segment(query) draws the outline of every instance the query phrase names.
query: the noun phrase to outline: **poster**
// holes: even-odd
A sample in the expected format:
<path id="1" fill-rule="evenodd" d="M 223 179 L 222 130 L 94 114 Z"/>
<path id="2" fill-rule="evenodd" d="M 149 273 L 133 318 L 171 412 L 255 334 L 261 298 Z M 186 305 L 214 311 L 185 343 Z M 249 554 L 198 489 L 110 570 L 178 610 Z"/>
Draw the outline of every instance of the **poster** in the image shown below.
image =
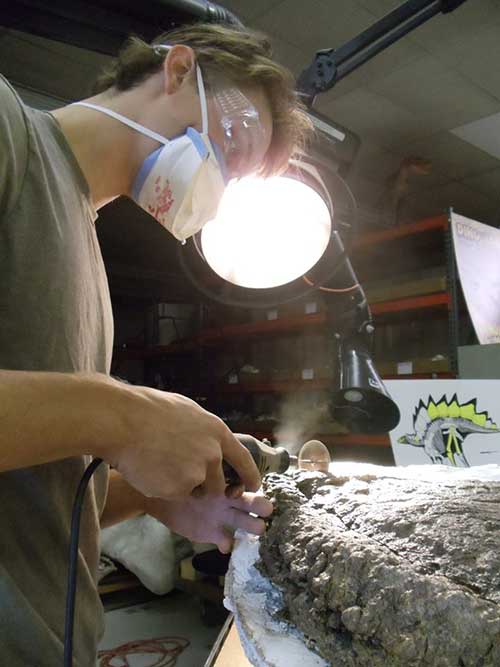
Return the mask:
<path id="1" fill-rule="evenodd" d="M 481 344 L 500 343 L 500 230 L 454 213 L 451 213 L 451 226 L 458 273 L 469 313 L 478 339 Z"/>
<path id="2" fill-rule="evenodd" d="M 388 380 L 383 383 L 401 411 L 400 424 L 390 434 L 391 444 L 397 465 L 424 464 L 446 465 L 458 468 L 490 464 L 500 464 L 500 380 Z"/>

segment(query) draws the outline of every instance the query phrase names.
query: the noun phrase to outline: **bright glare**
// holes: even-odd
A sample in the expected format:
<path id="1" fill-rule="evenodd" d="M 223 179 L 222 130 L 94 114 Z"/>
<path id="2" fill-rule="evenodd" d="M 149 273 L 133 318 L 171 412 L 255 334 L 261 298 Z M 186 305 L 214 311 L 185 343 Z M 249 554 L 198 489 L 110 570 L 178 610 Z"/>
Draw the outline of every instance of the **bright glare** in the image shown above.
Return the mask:
<path id="1" fill-rule="evenodd" d="M 285 284 L 305 274 L 322 256 L 327 246 L 331 231 L 331 215 L 323 199 L 314 189 L 302 182 L 288 177 L 278 177 L 263 179 L 249 177 L 229 184 L 221 202 L 216 219 L 206 224 L 201 233 L 202 250 L 208 263 L 219 276 L 236 285 L 253 288 L 266 288 Z"/>

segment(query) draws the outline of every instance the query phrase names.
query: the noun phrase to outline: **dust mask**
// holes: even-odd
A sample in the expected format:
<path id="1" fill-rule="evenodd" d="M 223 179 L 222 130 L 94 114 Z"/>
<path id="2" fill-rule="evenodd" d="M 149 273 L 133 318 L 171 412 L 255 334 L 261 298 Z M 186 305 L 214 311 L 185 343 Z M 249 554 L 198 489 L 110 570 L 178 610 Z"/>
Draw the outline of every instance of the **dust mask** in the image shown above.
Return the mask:
<path id="1" fill-rule="evenodd" d="M 134 201 L 153 217 L 180 241 L 184 241 L 196 233 L 209 221 L 215 218 L 219 204 L 225 189 L 225 164 L 221 153 L 212 145 L 208 133 L 208 115 L 205 89 L 200 68 L 196 65 L 197 82 L 201 108 L 202 129 L 201 133 L 189 126 L 183 135 L 169 139 L 107 108 L 85 102 L 74 103 L 94 109 L 110 116 L 160 143 L 161 147 L 147 157 L 140 168 L 133 185 L 131 195 Z"/>

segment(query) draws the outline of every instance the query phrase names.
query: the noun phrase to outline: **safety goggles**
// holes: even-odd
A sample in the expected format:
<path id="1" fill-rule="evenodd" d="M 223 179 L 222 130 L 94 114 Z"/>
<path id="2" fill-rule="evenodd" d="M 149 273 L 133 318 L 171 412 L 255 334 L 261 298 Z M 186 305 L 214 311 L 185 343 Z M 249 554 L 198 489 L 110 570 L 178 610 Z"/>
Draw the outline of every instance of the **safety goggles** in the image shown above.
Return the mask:
<path id="1" fill-rule="evenodd" d="M 238 178 L 257 171 L 261 165 L 268 147 L 268 143 L 258 110 L 242 91 L 231 81 L 222 75 L 215 73 L 203 74 L 207 97 L 209 137 L 217 153 L 222 156 L 225 166 L 225 170 L 228 178 Z M 159 50 L 168 50 L 172 46 L 161 44 L 153 47 Z"/>

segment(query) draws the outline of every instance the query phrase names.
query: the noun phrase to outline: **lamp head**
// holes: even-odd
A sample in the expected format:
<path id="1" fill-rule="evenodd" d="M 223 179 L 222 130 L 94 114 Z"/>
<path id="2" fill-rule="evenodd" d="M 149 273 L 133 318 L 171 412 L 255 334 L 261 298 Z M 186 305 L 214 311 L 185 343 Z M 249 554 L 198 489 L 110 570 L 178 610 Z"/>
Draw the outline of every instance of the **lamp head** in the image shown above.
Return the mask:
<path id="1" fill-rule="evenodd" d="M 351 433 L 380 434 L 389 432 L 398 425 L 400 418 L 400 412 L 396 403 L 392 400 L 376 370 L 365 343 L 359 335 L 339 344 L 337 359 L 337 376 L 330 402 L 330 410 L 334 420 L 346 426 Z"/>
<path id="2" fill-rule="evenodd" d="M 266 179 L 256 178 L 246 178 L 230 183 L 224 195 L 216 219 L 206 224 L 201 233 L 201 248 L 206 261 L 221 278 L 240 287 L 258 289 L 272 288 L 286 284 L 303 276 L 319 261 L 328 246 L 332 227 L 332 215 L 328 205 L 319 193 L 304 181 L 285 176 Z"/>
<path id="3" fill-rule="evenodd" d="M 359 319 L 370 321 L 369 309 L 337 230 L 332 230 L 333 210 L 330 194 L 317 169 L 307 162 L 298 162 L 286 176 L 264 180 L 246 178 L 232 184 L 225 193 L 216 219 L 205 226 L 200 234 L 193 239 L 191 256 L 204 266 L 209 265 L 222 281 L 219 292 L 206 286 L 192 271 L 183 253 L 180 257 L 185 272 L 203 294 L 226 305 L 256 308 L 267 307 L 296 300 L 315 290 L 317 285 L 328 285 L 331 280 L 340 281 L 340 289 L 328 289 L 324 292 L 348 293 L 348 311 L 341 318 L 343 324 L 342 343 L 339 347 L 339 371 L 331 401 L 331 411 L 335 420 L 344 424 L 351 432 L 380 433 L 393 429 L 399 421 L 399 410 L 388 394 L 371 360 L 364 336 L 360 335 Z M 353 214 L 356 208 L 355 201 L 346 183 L 338 175 L 332 177 L 341 183 Z M 339 294 L 331 294 L 332 304 L 340 316 Z M 302 280 L 307 272 L 314 277 L 313 283 Z M 357 299 L 359 308 L 353 308 L 353 299 Z"/>

